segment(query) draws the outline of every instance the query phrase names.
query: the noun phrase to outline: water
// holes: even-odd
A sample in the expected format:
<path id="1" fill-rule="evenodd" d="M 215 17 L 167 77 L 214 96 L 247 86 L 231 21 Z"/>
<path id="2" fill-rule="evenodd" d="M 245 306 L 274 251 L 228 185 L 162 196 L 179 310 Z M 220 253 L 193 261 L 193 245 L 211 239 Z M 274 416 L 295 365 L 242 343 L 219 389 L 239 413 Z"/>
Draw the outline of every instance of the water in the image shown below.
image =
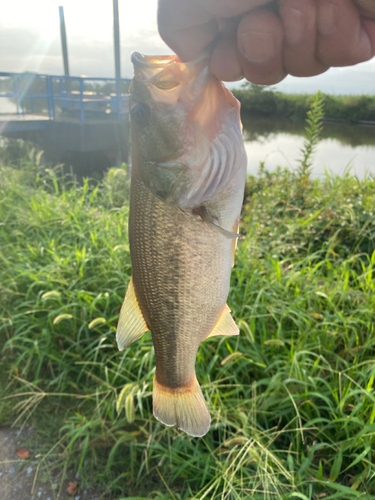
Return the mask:
<path id="1" fill-rule="evenodd" d="M 325 123 L 321 140 L 318 144 L 312 167 L 312 177 L 318 177 L 324 175 L 326 169 L 335 174 L 341 175 L 351 166 L 351 173 L 362 179 L 367 173 L 375 175 L 375 127 L 365 127 L 361 126 L 331 123 Z M 267 169 L 271 171 L 280 166 L 295 169 L 301 156 L 300 152 L 304 142 L 304 128 L 303 124 L 268 118 L 249 117 L 244 120 L 244 131 L 245 145 L 248 157 L 248 173 L 254 174 L 258 172 L 260 162 L 264 162 Z"/>

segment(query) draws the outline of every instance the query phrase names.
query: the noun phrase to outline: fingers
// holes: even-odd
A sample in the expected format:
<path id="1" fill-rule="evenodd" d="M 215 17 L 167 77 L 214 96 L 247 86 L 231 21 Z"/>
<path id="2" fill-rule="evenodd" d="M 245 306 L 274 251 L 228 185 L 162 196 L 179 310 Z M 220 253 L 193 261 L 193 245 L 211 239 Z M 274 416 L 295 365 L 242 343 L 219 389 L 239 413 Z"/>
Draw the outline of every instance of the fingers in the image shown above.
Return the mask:
<path id="1" fill-rule="evenodd" d="M 375 4 L 374 0 L 355 0 L 360 10 L 361 14 L 370 18 L 375 19 Z"/>
<path id="2" fill-rule="evenodd" d="M 369 59 L 373 56 L 371 39 L 362 22 L 358 9 L 351 0 L 317 0 L 317 32 L 318 36 L 316 49 L 317 57 L 323 65 L 332 66 L 349 66 Z"/>
<path id="3" fill-rule="evenodd" d="M 182 61 L 188 61 L 197 57 L 204 49 L 208 44 L 212 42 L 219 32 L 218 24 L 213 14 L 205 10 L 200 4 L 199 0 L 159 0 L 158 7 L 158 27 L 160 35 L 170 48 L 179 56 Z"/>
<path id="4" fill-rule="evenodd" d="M 303 77 L 321 74 L 332 66 L 350 66 L 370 59 L 375 53 L 375 21 L 361 17 L 359 10 L 352 0 L 279 0 L 279 18 L 270 12 L 256 10 L 243 17 L 238 28 L 238 56 L 243 75 L 250 81 L 260 84 L 276 84 L 288 74 Z"/>
<path id="5" fill-rule="evenodd" d="M 238 15 L 273 1 L 273 0 L 165 0 L 159 0 L 158 5 L 158 26 L 160 35 L 170 48 L 175 51 L 182 61 L 192 60 L 200 54 L 215 38 L 220 31 L 216 17 L 228 18 L 232 18 Z"/>
<path id="6" fill-rule="evenodd" d="M 363 20 L 362 21 L 362 25 L 365 30 L 370 41 L 371 47 L 371 53 L 373 57 L 375 54 L 375 20 L 370 21 L 370 20 L 365 19 Z"/>
<path id="7" fill-rule="evenodd" d="M 319 74 L 327 70 L 329 66 L 326 66 L 317 60 L 315 52 L 316 42 L 316 4 L 315 0 L 280 0 L 279 14 L 283 25 L 284 34 L 283 64 L 285 72 L 295 76 L 311 76 Z"/>
<path id="8" fill-rule="evenodd" d="M 360 9 L 353 0 L 278 0 L 278 15 L 264 8 L 275 3 L 270 0 L 159 0 L 158 19 L 160 35 L 184 62 L 194 59 L 211 43 L 215 44 L 211 59 L 211 70 L 220 80 L 233 81 L 243 76 L 254 83 L 263 84 L 276 84 L 288 74 L 296 76 L 310 76 L 320 74 L 332 66 L 348 66 L 370 59 L 375 53 L 375 21 L 360 16 Z M 373 5 L 372 0 L 355 0 L 363 6 Z"/>
<path id="9" fill-rule="evenodd" d="M 244 77 L 255 83 L 273 83 L 281 80 L 286 76 L 283 70 L 281 57 L 282 39 L 282 27 L 278 17 L 270 12 L 259 11 L 241 17 L 240 22 L 222 18 L 220 22 L 221 35 L 211 56 L 211 71 L 218 78 L 225 81 L 234 81 Z"/>
<path id="10" fill-rule="evenodd" d="M 226 81 L 236 81 L 243 78 L 243 72 L 240 63 L 237 49 L 236 38 L 234 37 L 226 36 L 218 42 L 212 54 L 210 66 L 211 71 L 219 80 Z"/>
<path id="11" fill-rule="evenodd" d="M 213 13 L 216 17 L 228 18 L 237 16 L 245 13 L 256 8 L 260 7 L 273 2 L 273 0 L 206 0 L 199 0 L 201 5 L 209 12 Z"/>
<path id="12" fill-rule="evenodd" d="M 282 25 L 278 17 L 271 12 L 263 11 L 256 11 L 244 16 L 239 23 L 237 33 L 237 44 L 239 61 L 244 77 L 251 82 L 258 84 L 273 84 L 282 80 L 286 75 L 282 61 L 283 29 Z"/>

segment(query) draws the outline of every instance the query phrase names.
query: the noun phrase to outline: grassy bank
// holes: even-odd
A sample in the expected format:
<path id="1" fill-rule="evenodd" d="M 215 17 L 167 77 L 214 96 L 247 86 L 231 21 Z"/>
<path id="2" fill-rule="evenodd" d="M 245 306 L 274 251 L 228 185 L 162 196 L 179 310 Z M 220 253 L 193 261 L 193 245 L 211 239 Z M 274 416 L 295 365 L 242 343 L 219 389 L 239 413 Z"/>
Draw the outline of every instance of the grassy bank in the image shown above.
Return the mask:
<path id="1" fill-rule="evenodd" d="M 229 304 L 242 334 L 237 338 L 212 338 L 201 345 L 197 361 L 197 374 L 212 415 L 212 428 L 203 439 L 195 439 L 158 423 L 152 416 L 152 387 L 154 355 L 149 333 L 121 354 L 115 344 L 115 327 L 131 271 L 127 231 L 128 209 L 128 185 L 124 170 L 111 170 L 101 183 L 78 185 L 39 165 L 38 158 L 30 151 L 26 160 L 0 166 L 0 381 L 1 385 L 0 422 L 33 423 L 39 447 L 32 449 L 32 458 L 39 454 L 39 473 L 41 477 L 73 467 L 80 473 L 79 484 L 93 484 L 117 499 L 301 499 L 373 499 L 375 494 L 375 360 L 374 306 L 375 226 L 375 181 L 369 177 L 361 181 L 349 175 L 312 181 L 308 174 L 308 157 L 297 174 L 283 169 L 271 174 L 262 170 L 248 181 Z"/>
<path id="2" fill-rule="evenodd" d="M 263 87 L 252 84 L 246 84 L 240 89 L 233 91 L 234 95 L 240 100 L 241 104 L 242 113 L 245 118 L 250 114 L 256 114 L 265 116 L 285 118 L 297 121 L 304 121 L 306 114 L 314 100 L 314 96 L 305 94 L 286 94 L 274 91 L 270 88 Z M 350 123 L 357 123 L 360 121 L 375 121 L 375 96 L 364 95 L 352 96 L 335 96 L 324 93 L 325 109 L 325 118 L 336 120 L 344 120 Z"/>

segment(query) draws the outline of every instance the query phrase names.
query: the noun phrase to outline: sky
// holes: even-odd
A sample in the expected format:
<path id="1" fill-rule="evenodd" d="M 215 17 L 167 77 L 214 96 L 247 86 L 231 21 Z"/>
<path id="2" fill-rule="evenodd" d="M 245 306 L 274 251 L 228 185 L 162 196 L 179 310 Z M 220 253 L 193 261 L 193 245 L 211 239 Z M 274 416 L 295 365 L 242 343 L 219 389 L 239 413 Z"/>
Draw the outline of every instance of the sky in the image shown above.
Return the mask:
<path id="1" fill-rule="evenodd" d="M 58 5 L 64 6 L 69 58 L 70 74 L 74 76 L 114 77 L 113 36 L 113 21 L 112 0 L 13 0 L 0 3 L 0 71 L 15 72 L 27 71 L 59 75 L 63 73 L 63 65 L 61 49 Z M 171 50 L 164 44 L 157 31 L 156 18 L 157 0 L 119 0 L 121 55 L 121 72 L 123 77 L 132 78 L 132 68 L 129 55 L 135 50 L 147 54 L 170 54 Z M 279 90 L 289 92 L 313 93 L 319 90 L 329 93 L 342 94 L 375 93 L 375 57 L 372 60 L 349 68 L 335 68 L 318 77 L 304 78 L 288 77 L 275 87 Z M 236 82 L 228 87 L 238 87 L 242 83 Z"/>

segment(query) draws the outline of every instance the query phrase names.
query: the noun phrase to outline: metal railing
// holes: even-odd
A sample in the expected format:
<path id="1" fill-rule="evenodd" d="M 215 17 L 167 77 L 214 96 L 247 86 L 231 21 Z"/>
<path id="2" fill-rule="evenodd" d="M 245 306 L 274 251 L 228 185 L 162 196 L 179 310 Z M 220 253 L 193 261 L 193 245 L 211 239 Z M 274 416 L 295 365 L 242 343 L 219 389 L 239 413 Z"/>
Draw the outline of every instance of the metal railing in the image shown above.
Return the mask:
<path id="1" fill-rule="evenodd" d="M 114 113 L 118 121 L 126 120 L 128 113 L 128 99 L 127 90 L 130 83 L 130 79 L 90 77 L 78 77 L 25 73 L 18 73 L 0 72 L 0 98 L 6 98 L 14 103 L 16 110 L 14 114 L 20 115 L 37 114 L 47 114 L 50 120 L 69 118 L 75 117 L 80 119 L 81 123 L 85 123 L 86 116 L 104 117 Z M 35 109 L 35 103 L 38 103 L 39 110 Z M 0 101 L 0 114 L 1 112 L 1 99 Z"/>

